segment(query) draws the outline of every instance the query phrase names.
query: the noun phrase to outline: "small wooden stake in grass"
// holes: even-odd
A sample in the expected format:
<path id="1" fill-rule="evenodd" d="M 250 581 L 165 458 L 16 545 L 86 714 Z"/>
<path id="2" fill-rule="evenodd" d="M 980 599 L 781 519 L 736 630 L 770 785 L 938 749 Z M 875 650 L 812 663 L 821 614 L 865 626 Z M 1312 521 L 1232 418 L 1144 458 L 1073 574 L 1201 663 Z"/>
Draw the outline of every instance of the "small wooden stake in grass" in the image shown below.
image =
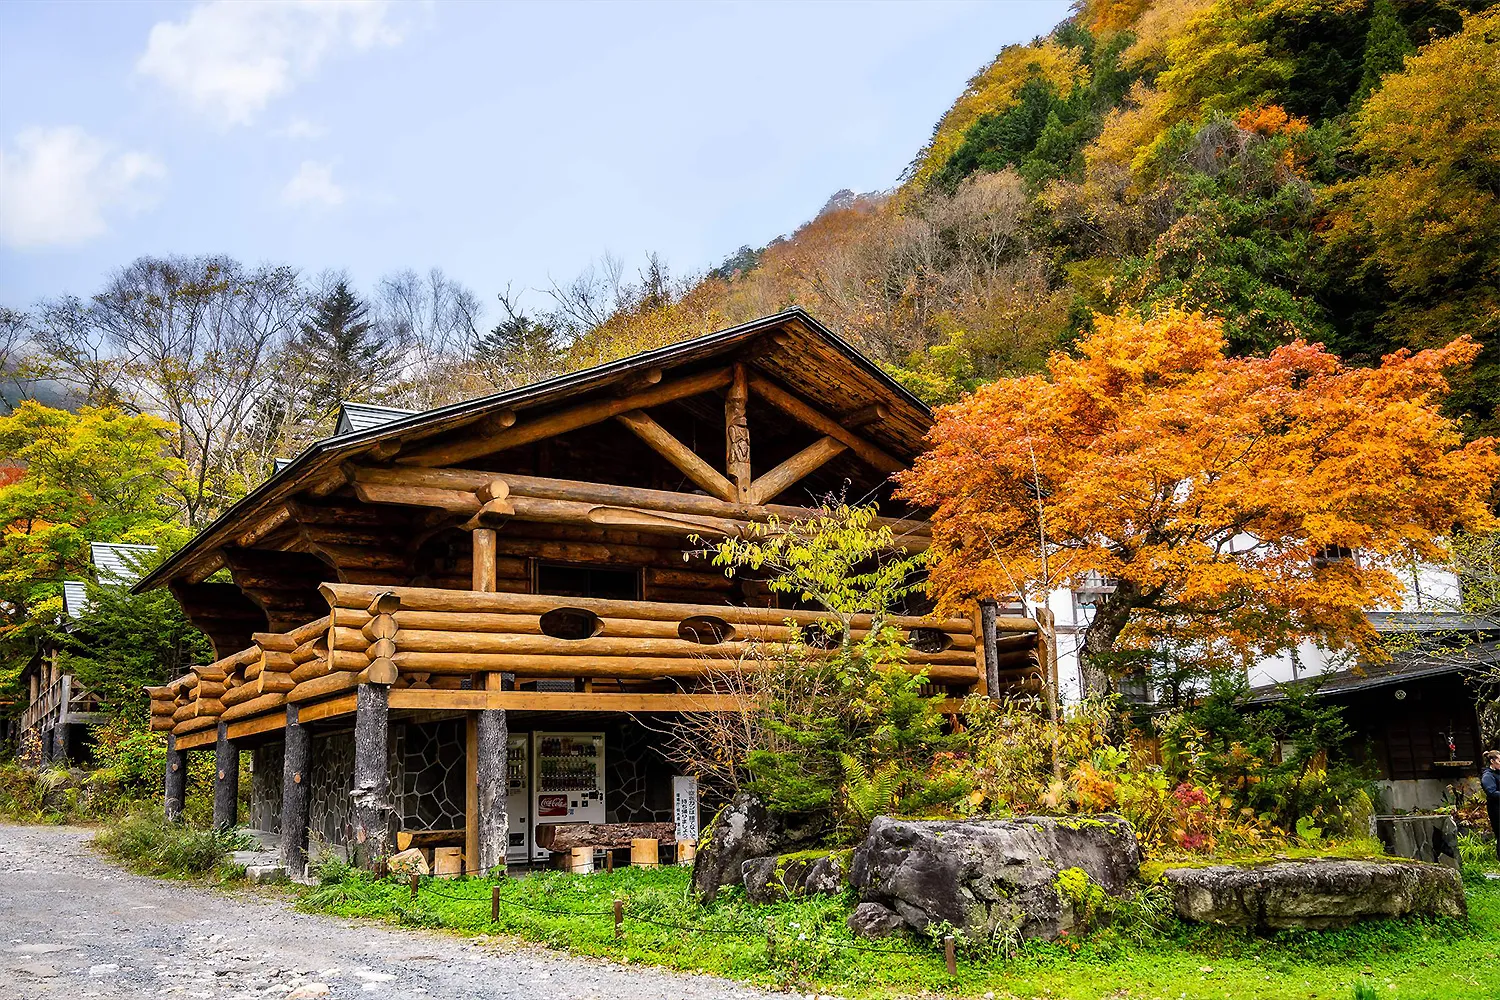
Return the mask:
<path id="1" fill-rule="evenodd" d="M 419 878 L 418 872 L 412 872 L 410 876 L 410 892 L 411 900 L 415 902 L 418 898 Z"/>
<path id="2" fill-rule="evenodd" d="M 500 905 L 500 885 L 492 886 L 491 913 L 491 918 L 492 922 L 498 922 Z"/>
<path id="3" fill-rule="evenodd" d="M 605 853 L 606 857 L 606 871 L 612 874 L 614 866 L 614 853 L 613 849 L 606 849 Z"/>
<path id="4" fill-rule="evenodd" d="M 948 975 L 951 977 L 956 977 L 956 967 L 955 940 L 952 934 L 944 937 L 945 957 Z"/>
<path id="5" fill-rule="evenodd" d="M 623 900 L 617 898 L 614 901 L 614 932 L 616 939 L 622 938 L 623 910 Z"/>

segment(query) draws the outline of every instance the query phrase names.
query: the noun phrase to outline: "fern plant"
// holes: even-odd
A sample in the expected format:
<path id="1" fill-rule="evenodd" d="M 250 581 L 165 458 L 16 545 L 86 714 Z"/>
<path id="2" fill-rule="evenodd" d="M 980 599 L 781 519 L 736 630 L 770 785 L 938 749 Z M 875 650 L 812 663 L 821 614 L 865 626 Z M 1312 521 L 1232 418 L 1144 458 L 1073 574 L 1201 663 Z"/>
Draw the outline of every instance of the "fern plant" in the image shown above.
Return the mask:
<path id="1" fill-rule="evenodd" d="M 888 810 L 902 785 L 902 777 L 898 765 L 893 761 L 888 761 L 876 767 L 872 774 L 860 761 L 845 752 L 840 758 L 844 777 L 842 793 L 848 812 L 863 825 L 867 825 L 881 811 Z"/>

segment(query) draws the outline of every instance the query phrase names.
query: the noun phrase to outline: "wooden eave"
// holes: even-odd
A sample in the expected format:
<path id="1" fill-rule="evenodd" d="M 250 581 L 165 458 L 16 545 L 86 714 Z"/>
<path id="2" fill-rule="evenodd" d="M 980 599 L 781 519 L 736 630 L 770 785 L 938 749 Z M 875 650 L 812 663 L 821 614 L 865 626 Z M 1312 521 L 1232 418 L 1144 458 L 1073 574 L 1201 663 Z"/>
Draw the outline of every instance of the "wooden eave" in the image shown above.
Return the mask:
<path id="1" fill-rule="evenodd" d="M 919 454 L 931 422 L 930 410 L 858 351 L 798 307 L 753 322 L 555 378 L 401 418 L 375 428 L 327 438 L 313 444 L 200 532 L 191 542 L 135 585 L 134 592 L 143 592 L 179 579 L 201 580 L 215 570 L 216 551 L 225 545 L 255 543 L 274 536 L 283 526 L 285 505 L 299 495 L 324 496 L 345 485 L 345 463 L 367 456 L 378 462 L 390 458 L 386 451 L 399 442 L 402 448 L 397 463 L 416 450 L 415 442 L 462 440 L 462 431 L 484 422 L 515 420 L 514 415 L 554 408 L 589 395 L 647 381 L 659 370 L 676 379 L 712 371 L 716 362 L 746 361 L 755 373 L 816 404 L 834 418 L 878 409 L 878 416 L 859 428 L 859 433 L 904 464 Z"/>

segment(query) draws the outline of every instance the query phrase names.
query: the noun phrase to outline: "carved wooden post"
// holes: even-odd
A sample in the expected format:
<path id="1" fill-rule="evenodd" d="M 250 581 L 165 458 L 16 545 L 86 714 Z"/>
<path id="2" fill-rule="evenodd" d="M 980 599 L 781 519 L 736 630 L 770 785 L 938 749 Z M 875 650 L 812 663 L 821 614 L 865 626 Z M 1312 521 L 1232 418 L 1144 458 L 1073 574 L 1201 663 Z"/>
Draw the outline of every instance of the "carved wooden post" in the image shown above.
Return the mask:
<path id="1" fill-rule="evenodd" d="M 310 798 L 310 734 L 299 720 L 299 706 L 288 705 L 286 712 L 283 770 L 283 798 L 281 814 L 281 863 L 291 878 L 301 878 L 306 871 Z"/>
<path id="2" fill-rule="evenodd" d="M 726 469 L 735 487 L 738 502 L 747 502 L 747 494 L 751 483 L 750 440 L 746 411 L 748 399 L 748 384 L 744 364 L 738 363 L 733 366 L 732 377 L 725 403 L 726 443 Z"/>
<path id="3" fill-rule="evenodd" d="M 181 822 L 184 810 L 187 773 L 187 760 L 185 751 L 179 750 L 176 745 L 176 736 L 169 733 L 167 739 L 168 747 L 164 772 L 164 817 L 169 822 Z"/>
<path id="4" fill-rule="evenodd" d="M 221 720 L 217 726 L 217 739 L 215 747 L 214 824 L 217 829 L 229 829 L 237 824 L 239 775 L 239 750 L 227 737 L 227 724 Z"/>
<path id="5" fill-rule="evenodd" d="M 393 809 L 389 791 L 388 744 L 389 686 L 383 684 L 363 683 L 356 689 L 355 752 L 352 797 L 353 844 L 351 860 L 358 866 L 373 870 L 389 855 L 390 826 Z"/>

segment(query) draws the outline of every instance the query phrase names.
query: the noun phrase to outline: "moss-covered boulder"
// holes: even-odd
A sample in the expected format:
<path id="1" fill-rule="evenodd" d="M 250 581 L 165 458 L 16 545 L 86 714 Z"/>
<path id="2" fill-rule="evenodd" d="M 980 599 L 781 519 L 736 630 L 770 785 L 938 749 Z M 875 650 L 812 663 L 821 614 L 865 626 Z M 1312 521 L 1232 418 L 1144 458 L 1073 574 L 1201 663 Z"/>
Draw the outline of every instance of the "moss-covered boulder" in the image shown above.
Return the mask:
<path id="1" fill-rule="evenodd" d="M 781 855 L 747 860 L 742 865 L 742 880 L 749 898 L 755 903 L 767 903 L 819 894 L 837 895 L 847 887 L 852 851 L 810 850 Z"/>
<path id="2" fill-rule="evenodd" d="M 1288 928 L 1327 928 L 1343 926 L 1365 919 L 1419 915 L 1466 917 L 1467 909 L 1459 874 L 1449 868 L 1420 862 L 1317 858 L 1242 865 L 1220 865 L 1166 869 L 1163 877 L 1171 890 L 1177 915 L 1188 921 L 1269 930 Z"/>
<path id="3" fill-rule="evenodd" d="M 1141 859 L 1133 828 L 1117 816 L 1094 817 L 1032 817 L 954 821 L 918 821 L 878 817 L 852 859 L 851 882 L 859 892 L 861 917 L 849 923 L 855 933 L 880 934 L 903 926 L 923 933 L 944 925 L 973 940 L 1013 934 L 1051 939 L 1076 926 L 1086 915 L 1075 912 L 1076 899 L 1124 895 L 1134 889 Z M 1084 880 L 1090 892 L 1082 898 L 1073 883 Z M 896 921 L 875 907 L 901 918 Z"/>
<path id="4" fill-rule="evenodd" d="M 812 847 L 820 841 L 827 827 L 827 816 L 789 816 L 770 812 L 756 796 L 740 792 L 714 818 L 702 832 L 692 872 L 693 889 L 702 902 L 711 902 L 720 888 L 741 883 L 743 864 L 749 860 Z"/>

